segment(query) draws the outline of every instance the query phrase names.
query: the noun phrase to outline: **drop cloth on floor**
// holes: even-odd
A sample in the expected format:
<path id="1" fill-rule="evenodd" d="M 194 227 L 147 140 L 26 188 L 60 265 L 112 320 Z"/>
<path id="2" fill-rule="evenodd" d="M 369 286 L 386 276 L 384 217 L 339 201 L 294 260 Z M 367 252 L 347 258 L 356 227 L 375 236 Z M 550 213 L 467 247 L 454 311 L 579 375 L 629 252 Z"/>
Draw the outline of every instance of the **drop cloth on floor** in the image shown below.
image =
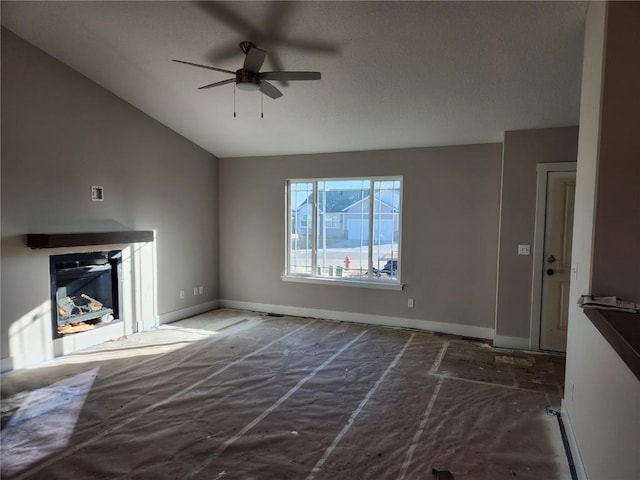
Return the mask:
<path id="1" fill-rule="evenodd" d="M 545 415 L 545 406 L 560 399 L 562 359 L 494 349 L 480 343 L 430 333 L 293 317 L 270 317 L 248 312 L 218 310 L 62 358 L 36 369 L 14 372 L 2 378 L 2 478 L 80 478 L 103 479 L 135 478 L 268 479 L 430 479 L 432 467 L 452 471 L 456 479 L 569 479 L 556 418 Z"/>

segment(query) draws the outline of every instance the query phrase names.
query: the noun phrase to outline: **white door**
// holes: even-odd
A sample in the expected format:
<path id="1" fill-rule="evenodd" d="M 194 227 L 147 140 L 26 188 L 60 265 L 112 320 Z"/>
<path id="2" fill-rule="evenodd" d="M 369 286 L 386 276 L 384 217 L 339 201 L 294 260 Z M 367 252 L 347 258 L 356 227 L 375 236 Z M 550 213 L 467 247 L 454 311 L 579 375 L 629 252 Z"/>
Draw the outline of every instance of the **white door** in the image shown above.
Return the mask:
<path id="1" fill-rule="evenodd" d="M 574 212 L 575 178 L 575 171 L 550 171 L 547 175 L 547 187 L 542 282 L 540 348 L 544 350 L 565 351 L 567 331 L 569 290 L 571 265 L 572 236 Z"/>

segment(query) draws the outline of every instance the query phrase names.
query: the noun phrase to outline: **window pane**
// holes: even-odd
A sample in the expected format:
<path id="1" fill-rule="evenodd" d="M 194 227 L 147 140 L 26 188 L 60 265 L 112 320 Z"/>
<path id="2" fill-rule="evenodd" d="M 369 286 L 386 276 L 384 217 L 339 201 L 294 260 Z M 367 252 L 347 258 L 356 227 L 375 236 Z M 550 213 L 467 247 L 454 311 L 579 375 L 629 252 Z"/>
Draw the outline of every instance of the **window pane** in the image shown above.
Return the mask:
<path id="1" fill-rule="evenodd" d="M 396 279 L 398 272 L 398 251 L 400 222 L 400 181 L 374 181 L 373 247 L 374 275 L 382 279 Z"/>
<path id="2" fill-rule="evenodd" d="M 313 183 L 305 182 L 290 182 L 290 197 L 289 201 L 290 209 L 290 232 L 289 259 L 288 272 L 291 274 L 312 274 L 313 257 L 312 253 L 313 243 Z"/>
<path id="3" fill-rule="evenodd" d="M 337 277 L 366 277 L 369 269 L 368 254 L 368 205 L 367 201 L 371 184 L 370 180 L 324 180 L 318 182 L 317 239 L 318 250 L 317 255 L 317 269 L 315 275 Z"/>
<path id="4" fill-rule="evenodd" d="M 307 181 L 289 181 L 288 257 L 287 274 L 309 276 L 399 282 L 399 249 L 401 206 L 401 179 L 326 179 Z"/>

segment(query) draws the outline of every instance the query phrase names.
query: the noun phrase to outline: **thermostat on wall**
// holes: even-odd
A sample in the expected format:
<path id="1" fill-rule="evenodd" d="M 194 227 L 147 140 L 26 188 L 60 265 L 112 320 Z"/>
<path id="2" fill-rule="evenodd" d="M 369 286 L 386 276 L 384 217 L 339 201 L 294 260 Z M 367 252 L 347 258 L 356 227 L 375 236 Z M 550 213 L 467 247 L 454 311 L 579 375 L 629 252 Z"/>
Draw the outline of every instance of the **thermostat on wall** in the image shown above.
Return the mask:
<path id="1" fill-rule="evenodd" d="M 103 190 L 104 190 L 102 186 L 91 186 L 91 197 L 92 201 L 104 201 L 104 194 Z"/>

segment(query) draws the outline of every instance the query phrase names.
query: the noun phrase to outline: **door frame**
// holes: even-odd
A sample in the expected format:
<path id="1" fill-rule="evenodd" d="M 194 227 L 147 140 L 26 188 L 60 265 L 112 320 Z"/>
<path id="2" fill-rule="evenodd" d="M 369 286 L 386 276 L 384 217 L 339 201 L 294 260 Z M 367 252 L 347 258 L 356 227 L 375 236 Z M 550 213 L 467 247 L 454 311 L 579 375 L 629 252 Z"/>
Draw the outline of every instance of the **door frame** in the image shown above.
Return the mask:
<path id="1" fill-rule="evenodd" d="M 532 294 L 529 341 L 529 349 L 533 351 L 538 351 L 540 347 L 541 310 L 542 302 L 542 269 L 544 262 L 544 247 L 546 216 L 547 198 L 547 187 L 548 175 L 550 172 L 567 171 L 577 171 L 577 162 L 553 162 L 551 163 L 540 163 L 536 165 L 537 178 L 535 222 L 532 266 L 533 264 L 532 285 Z"/>

